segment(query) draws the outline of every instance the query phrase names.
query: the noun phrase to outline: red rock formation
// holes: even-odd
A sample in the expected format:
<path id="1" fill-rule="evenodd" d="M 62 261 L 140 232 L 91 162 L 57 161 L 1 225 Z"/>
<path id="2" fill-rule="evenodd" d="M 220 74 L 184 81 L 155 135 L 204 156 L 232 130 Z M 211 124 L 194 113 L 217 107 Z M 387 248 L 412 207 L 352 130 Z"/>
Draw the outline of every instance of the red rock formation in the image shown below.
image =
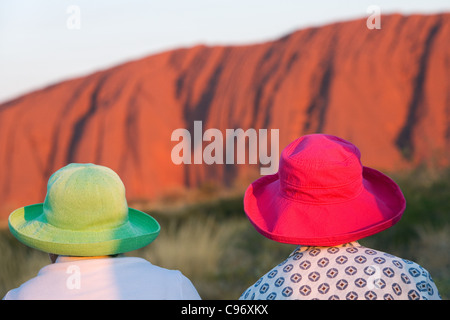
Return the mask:
<path id="1" fill-rule="evenodd" d="M 129 199 L 154 199 L 169 192 L 198 186 L 209 181 L 226 186 L 245 185 L 258 174 L 259 165 L 174 165 L 171 160 L 171 150 L 177 144 L 171 140 L 171 134 L 177 127 L 192 130 L 194 120 L 202 120 L 204 128 L 233 129 L 279 129 L 279 150 L 301 134 L 320 132 L 338 135 L 355 143 L 362 150 L 363 164 L 385 170 L 396 170 L 421 164 L 447 165 L 450 158 L 450 13 L 426 16 L 416 15 L 406 17 L 398 15 L 382 16 L 382 30 L 368 30 L 364 19 L 301 30 L 274 41 L 251 45 L 183 48 L 154 55 L 84 77 L 62 82 L 0 105 L 0 216 L 5 217 L 12 209 L 44 200 L 47 180 L 50 174 L 70 162 L 91 162 L 108 166 L 119 173 L 125 183 Z"/>

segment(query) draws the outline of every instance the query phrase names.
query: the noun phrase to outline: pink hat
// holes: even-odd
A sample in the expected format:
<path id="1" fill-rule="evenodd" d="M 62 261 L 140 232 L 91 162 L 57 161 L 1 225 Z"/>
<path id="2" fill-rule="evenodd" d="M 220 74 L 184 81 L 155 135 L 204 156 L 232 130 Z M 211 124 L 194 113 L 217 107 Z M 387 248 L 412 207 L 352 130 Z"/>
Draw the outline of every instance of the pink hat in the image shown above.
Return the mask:
<path id="1" fill-rule="evenodd" d="M 361 165 L 359 149 L 349 142 L 334 136 L 322 134 L 314 134 L 301 137 L 289 144 L 281 153 L 278 173 L 260 178 L 252 183 L 246 191 L 244 199 L 244 209 L 249 219 L 259 233 L 270 239 L 284 243 L 320 246 L 332 246 L 357 240 L 379 232 L 392 226 L 400 220 L 406 205 L 405 198 L 396 183 L 380 172 Z"/>

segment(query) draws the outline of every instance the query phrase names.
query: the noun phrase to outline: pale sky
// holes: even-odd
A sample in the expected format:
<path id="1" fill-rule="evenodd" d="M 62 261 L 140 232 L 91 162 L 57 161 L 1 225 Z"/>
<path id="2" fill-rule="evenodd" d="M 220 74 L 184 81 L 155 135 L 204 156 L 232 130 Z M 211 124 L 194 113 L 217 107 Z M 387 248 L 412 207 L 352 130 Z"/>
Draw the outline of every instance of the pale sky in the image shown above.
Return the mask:
<path id="1" fill-rule="evenodd" d="M 0 0 L 0 103 L 26 93 L 66 79 L 84 75 L 128 61 L 177 47 L 188 47 L 199 44 L 239 44 L 260 42 L 275 39 L 296 30 L 311 26 L 318 26 L 338 21 L 368 17 L 367 8 L 372 5 L 378 5 L 382 14 L 395 13 L 425 13 L 450 12 L 450 0 L 430 0 L 424 1 L 390 0 L 319 0 L 311 1 L 287 0 L 109 0 Z M 73 5 L 80 12 L 71 11 Z"/>

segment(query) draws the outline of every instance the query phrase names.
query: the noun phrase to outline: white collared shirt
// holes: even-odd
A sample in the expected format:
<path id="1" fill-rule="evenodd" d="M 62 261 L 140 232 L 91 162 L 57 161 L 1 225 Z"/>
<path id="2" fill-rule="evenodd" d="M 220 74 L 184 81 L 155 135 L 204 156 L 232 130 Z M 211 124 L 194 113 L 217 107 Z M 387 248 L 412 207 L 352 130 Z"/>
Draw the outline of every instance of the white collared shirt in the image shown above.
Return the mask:
<path id="1" fill-rule="evenodd" d="M 440 300 L 439 292 L 428 271 L 416 263 L 408 260 L 399 258 L 386 253 L 361 246 L 357 241 L 347 244 L 331 247 L 316 247 L 300 246 L 284 261 L 272 269 L 246 290 L 241 296 L 240 300 L 291 299 L 309 300 L 314 299 L 345 300 L 394 300 L 398 299 L 407 300 Z"/>
<path id="2" fill-rule="evenodd" d="M 36 276 L 15 289 L 11 290 L 5 295 L 4 300 L 10 300 L 17 299 L 32 300 L 36 299 L 47 300 L 57 299 L 62 300 L 82 299 L 87 300 L 127 300 L 131 299 L 166 300 L 175 300 L 188 299 L 197 300 L 201 298 L 190 280 L 177 270 L 169 270 L 154 265 L 144 259 L 135 257 L 95 257 L 91 258 L 59 256 L 55 263 L 43 267 Z"/>

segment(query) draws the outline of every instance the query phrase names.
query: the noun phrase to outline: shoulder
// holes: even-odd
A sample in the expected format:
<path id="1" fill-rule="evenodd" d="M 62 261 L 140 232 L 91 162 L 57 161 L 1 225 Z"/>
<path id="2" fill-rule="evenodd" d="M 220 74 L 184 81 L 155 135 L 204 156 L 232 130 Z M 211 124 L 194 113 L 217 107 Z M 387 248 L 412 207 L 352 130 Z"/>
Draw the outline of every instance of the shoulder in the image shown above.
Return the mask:
<path id="1" fill-rule="evenodd" d="M 47 293 L 47 289 L 52 282 L 48 279 L 42 275 L 49 266 L 44 266 L 35 277 L 31 278 L 24 282 L 19 286 L 8 291 L 2 300 L 26 300 L 41 299 Z"/>
<path id="2" fill-rule="evenodd" d="M 169 269 L 155 265 L 148 261 L 142 258 L 132 257 L 134 258 L 120 258 L 124 260 L 117 261 L 126 265 L 129 272 L 125 272 L 132 278 L 135 279 L 136 274 L 139 274 L 139 282 L 141 286 L 148 286 L 156 290 L 163 297 L 167 297 L 171 299 L 190 299 L 194 300 L 201 299 L 196 289 L 189 278 L 184 275 L 180 270 Z"/>
<path id="3" fill-rule="evenodd" d="M 169 274 L 174 276 L 178 276 L 181 272 L 178 270 L 165 268 L 154 264 L 147 260 L 143 258 L 137 257 L 121 257 L 119 258 L 115 258 L 115 264 L 124 268 L 133 268 L 137 269 L 138 268 L 144 271 L 146 270 L 155 273 L 160 273 Z"/>
<path id="4" fill-rule="evenodd" d="M 116 262 L 122 265 L 133 273 L 138 273 L 142 275 L 151 275 L 152 278 L 164 279 L 182 283 L 190 281 L 182 272 L 181 270 L 175 269 L 170 269 L 152 264 L 151 262 L 145 259 L 138 257 L 126 257 L 122 258 L 115 258 L 117 259 L 121 259 Z"/>
<path id="5" fill-rule="evenodd" d="M 417 262 L 378 250 L 361 247 L 372 259 L 371 267 L 374 275 L 375 276 L 382 281 L 390 284 L 394 293 L 401 295 L 406 299 L 414 300 L 425 299 L 423 300 L 434 299 L 441 299 L 437 288 L 429 271 Z"/>

